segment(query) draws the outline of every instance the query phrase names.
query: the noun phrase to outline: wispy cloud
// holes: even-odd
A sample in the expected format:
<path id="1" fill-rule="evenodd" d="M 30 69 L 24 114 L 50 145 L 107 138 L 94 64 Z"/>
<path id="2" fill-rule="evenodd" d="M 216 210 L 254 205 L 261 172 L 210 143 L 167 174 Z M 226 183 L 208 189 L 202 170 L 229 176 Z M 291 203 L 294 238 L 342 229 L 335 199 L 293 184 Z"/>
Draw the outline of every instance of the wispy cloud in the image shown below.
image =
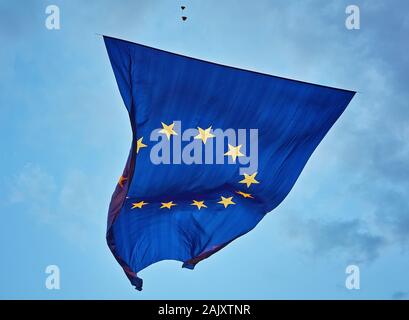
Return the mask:
<path id="1" fill-rule="evenodd" d="M 55 179 L 50 175 L 39 167 L 28 162 L 22 169 L 11 181 L 15 182 L 10 186 L 9 199 L 10 203 L 15 204 L 20 204 L 18 203 L 26 204 L 32 211 L 36 212 L 38 218 L 46 223 L 51 220 L 53 216 L 51 212 L 52 202 L 53 196 L 57 190 Z"/>
<path id="2" fill-rule="evenodd" d="M 307 219 L 301 205 L 288 205 L 295 212 L 282 212 L 289 215 L 288 223 L 282 226 L 290 239 L 296 237 L 299 247 L 310 254 L 317 255 L 337 255 L 358 261 L 374 261 L 391 247 L 401 248 L 404 253 L 409 244 L 409 152 L 409 93 L 403 85 L 409 83 L 409 65 L 407 57 L 401 57 L 401 52 L 408 50 L 408 44 L 401 41 L 409 30 L 408 19 L 401 9 L 408 4 L 375 3 L 368 1 L 359 1 L 363 21 L 362 30 L 353 33 L 339 28 L 333 29 L 334 39 L 329 39 L 323 52 L 315 51 L 316 59 L 324 61 L 341 82 L 346 83 L 360 91 L 355 97 L 351 104 L 317 151 L 318 155 L 309 165 L 306 173 L 302 175 L 295 201 L 309 204 L 311 208 Z M 328 13 L 321 19 L 317 19 L 317 29 L 325 23 L 332 25 L 329 20 L 345 4 L 339 2 L 329 4 L 321 9 Z M 379 23 L 378 17 L 387 11 L 394 17 L 385 24 Z M 326 59 L 328 53 L 336 49 L 340 54 L 337 62 Z M 309 50 L 308 41 L 302 42 L 303 50 Z M 326 77 L 320 68 L 315 76 Z M 321 206 L 310 203 L 317 199 Z M 322 39 L 324 33 L 320 32 L 317 38 Z"/>
<path id="3" fill-rule="evenodd" d="M 95 192 L 91 192 L 90 185 L 96 182 L 80 171 L 76 170 L 67 171 L 64 175 L 60 182 L 40 166 L 30 163 L 23 167 L 21 171 L 13 179 L 14 182 L 10 190 L 9 203 L 15 205 L 24 205 L 25 210 L 21 212 L 30 214 L 31 218 L 41 224 L 44 224 L 54 229 L 69 241 L 82 245 L 95 241 L 95 232 L 90 232 L 98 228 L 102 231 L 105 226 L 106 201 L 100 201 L 98 196 Z M 100 237 L 103 238 L 103 232 Z"/>
<path id="4" fill-rule="evenodd" d="M 305 221 L 296 221 L 292 220 L 287 226 L 287 235 L 305 252 L 314 256 L 333 256 L 355 262 L 366 262 L 375 260 L 379 255 L 382 248 L 385 246 L 386 242 L 384 238 L 371 232 L 362 221 L 356 219 L 348 221 L 337 221 L 325 222 L 313 219 Z"/>

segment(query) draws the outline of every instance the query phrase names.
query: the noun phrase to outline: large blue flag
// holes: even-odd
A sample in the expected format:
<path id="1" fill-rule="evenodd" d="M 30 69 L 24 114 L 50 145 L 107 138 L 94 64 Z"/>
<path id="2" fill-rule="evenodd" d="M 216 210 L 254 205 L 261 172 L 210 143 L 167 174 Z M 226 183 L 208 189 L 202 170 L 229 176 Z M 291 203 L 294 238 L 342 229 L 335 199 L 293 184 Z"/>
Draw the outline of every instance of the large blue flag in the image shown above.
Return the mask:
<path id="1" fill-rule="evenodd" d="M 142 290 L 142 281 L 136 273 L 157 261 L 169 259 L 183 262 L 183 267 L 193 269 L 196 264 L 254 228 L 264 215 L 277 207 L 290 191 L 312 153 L 354 96 L 355 92 L 287 79 L 208 62 L 109 37 L 103 37 L 122 98 L 129 114 L 133 135 L 132 144 L 127 163 L 112 198 L 108 216 L 107 238 L 109 247 L 131 282 L 138 290 Z"/>

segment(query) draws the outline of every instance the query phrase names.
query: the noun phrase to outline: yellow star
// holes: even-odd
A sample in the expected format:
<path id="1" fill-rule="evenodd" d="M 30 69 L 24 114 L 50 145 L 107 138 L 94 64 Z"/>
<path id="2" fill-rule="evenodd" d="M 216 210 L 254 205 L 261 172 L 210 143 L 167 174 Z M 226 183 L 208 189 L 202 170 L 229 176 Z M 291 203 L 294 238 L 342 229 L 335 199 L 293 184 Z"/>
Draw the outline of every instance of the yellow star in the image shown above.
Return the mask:
<path id="1" fill-rule="evenodd" d="M 245 198 L 249 198 L 254 199 L 254 198 L 251 194 L 245 193 L 241 191 L 236 191 L 237 194 L 239 194 Z"/>
<path id="2" fill-rule="evenodd" d="M 120 176 L 118 183 L 118 184 L 122 189 L 124 185 L 124 183 L 127 179 L 126 177 Z"/>
<path id="3" fill-rule="evenodd" d="M 238 147 L 231 146 L 233 145 L 228 144 L 229 151 L 224 154 L 226 156 L 231 156 L 233 161 L 235 162 L 237 157 L 240 157 L 245 155 L 240 152 L 240 148 L 243 146 L 241 145 L 236 146 Z"/>
<path id="4" fill-rule="evenodd" d="M 244 177 L 246 177 L 238 183 L 245 183 L 247 186 L 248 189 L 251 185 L 252 184 L 257 184 L 260 182 L 256 180 L 255 177 L 257 174 L 257 172 L 254 173 L 250 175 L 244 173 Z"/>
<path id="5" fill-rule="evenodd" d="M 177 205 L 172 202 L 174 201 L 172 201 L 165 203 L 161 203 L 162 205 L 160 208 L 160 209 L 164 208 L 171 209 L 172 206 L 176 206 Z"/>
<path id="6" fill-rule="evenodd" d="M 141 209 L 143 206 L 149 204 L 143 201 L 139 201 L 141 202 L 133 203 L 132 204 L 132 208 L 130 209 L 134 209 L 136 208 Z"/>
<path id="7" fill-rule="evenodd" d="M 198 127 L 199 134 L 193 138 L 196 139 L 201 139 L 205 145 L 206 143 L 208 138 L 213 138 L 216 136 L 209 132 L 210 131 L 212 127 L 210 125 L 210 127 L 204 130 L 202 128 Z"/>
<path id="8" fill-rule="evenodd" d="M 193 200 L 193 203 L 191 205 L 197 206 L 198 210 L 200 210 L 203 206 L 203 208 L 207 208 L 207 207 L 204 203 L 204 201 L 199 201 Z"/>
<path id="9" fill-rule="evenodd" d="M 177 133 L 173 130 L 174 126 L 174 123 L 173 123 L 169 125 L 164 124 L 166 123 L 161 122 L 163 129 L 160 130 L 159 133 L 162 133 L 166 135 L 168 140 L 170 140 L 170 136 L 173 135 L 177 135 Z"/>
<path id="10" fill-rule="evenodd" d="M 136 151 L 137 155 L 139 151 L 142 148 L 144 148 L 148 146 L 142 142 L 143 138 L 142 136 L 141 138 L 137 140 Z"/>
<path id="11" fill-rule="evenodd" d="M 233 197 L 226 198 L 222 196 L 221 197 L 221 201 L 217 202 L 220 204 L 223 204 L 226 209 L 229 205 L 233 205 L 235 204 L 232 200 Z"/>

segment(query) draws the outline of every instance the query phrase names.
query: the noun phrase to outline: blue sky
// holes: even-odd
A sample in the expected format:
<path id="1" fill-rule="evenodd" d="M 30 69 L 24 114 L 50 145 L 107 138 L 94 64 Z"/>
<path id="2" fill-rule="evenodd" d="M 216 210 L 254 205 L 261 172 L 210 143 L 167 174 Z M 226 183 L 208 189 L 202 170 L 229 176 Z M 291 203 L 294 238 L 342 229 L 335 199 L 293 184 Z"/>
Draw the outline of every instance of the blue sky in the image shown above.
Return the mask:
<path id="1" fill-rule="evenodd" d="M 1 247 L 0 298 L 73 299 L 152 299 L 203 298 L 280 299 L 287 298 L 362 299 L 367 298 L 404 299 L 409 297 L 409 204 L 409 109 L 407 85 L 409 78 L 408 44 L 409 22 L 407 1 L 353 1 L 361 10 L 361 30 L 350 31 L 345 28 L 345 8 L 351 1 L 250 1 L 246 0 L 124 1 L 91 0 L 87 1 L 22 1 L 0 0 L 0 131 L 1 135 L 0 174 Z M 358 94 L 313 155 L 289 196 L 252 231 L 210 258 L 200 263 L 194 271 L 182 269 L 180 263 L 172 261 L 158 263 L 139 273 L 145 282 L 143 292 L 134 291 L 105 243 L 106 215 L 110 197 L 125 163 L 131 141 L 131 131 L 125 108 L 122 103 L 102 39 L 96 33 L 105 34 L 211 61 L 321 84 L 357 90 Z M 361 275 L 361 290 L 350 291 L 345 288 L 345 267 L 350 264 L 359 265 Z M 51 31 L 45 28 L 45 7 L 50 4 L 58 5 L 61 12 L 61 30 Z M 61 271 L 61 289 L 49 291 L 45 286 L 45 267 L 57 264 Z M 187 22 L 182 22 L 180 5 L 186 5 Z"/>

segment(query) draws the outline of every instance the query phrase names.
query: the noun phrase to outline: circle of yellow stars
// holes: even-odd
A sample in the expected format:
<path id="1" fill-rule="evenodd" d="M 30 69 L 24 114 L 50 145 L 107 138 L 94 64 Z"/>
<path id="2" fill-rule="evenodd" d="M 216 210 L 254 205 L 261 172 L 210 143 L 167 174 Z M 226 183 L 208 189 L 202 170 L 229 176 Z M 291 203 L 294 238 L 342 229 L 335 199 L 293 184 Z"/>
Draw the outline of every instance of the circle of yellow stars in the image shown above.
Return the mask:
<path id="1" fill-rule="evenodd" d="M 212 125 L 206 129 L 202 129 L 201 127 L 197 127 L 198 131 L 198 135 L 193 138 L 201 141 L 206 145 L 207 140 L 216 137 L 212 132 Z M 228 151 L 223 155 L 230 156 L 234 163 L 238 157 L 244 156 L 240 149 L 241 149 L 242 145 L 234 146 L 228 143 Z M 174 129 L 175 122 L 168 125 L 162 122 L 161 121 L 162 129 L 158 132 L 165 135 L 169 141 L 172 135 L 177 135 L 177 133 Z M 251 174 L 244 173 L 244 178 L 237 183 L 244 184 L 249 188 L 250 188 L 252 184 L 259 184 L 260 182 L 256 180 L 257 171 Z M 220 201 L 216 202 L 226 208 L 236 204 L 233 200 L 233 196 L 227 197 L 221 196 Z M 204 200 L 194 200 L 190 205 L 194 206 L 199 210 L 207 207 Z M 136 154 L 138 154 L 142 148 L 146 148 L 147 145 L 143 143 L 143 136 L 136 141 Z M 173 207 L 178 205 L 172 201 L 167 202 L 161 202 L 160 209 L 167 209 L 169 210 Z M 141 209 L 150 203 L 142 201 L 132 203 L 131 209 Z M 244 198 L 254 199 L 252 194 L 241 191 L 236 191 L 234 192 Z M 123 189 L 125 183 L 128 179 L 127 177 L 121 176 L 117 184 Z"/>

